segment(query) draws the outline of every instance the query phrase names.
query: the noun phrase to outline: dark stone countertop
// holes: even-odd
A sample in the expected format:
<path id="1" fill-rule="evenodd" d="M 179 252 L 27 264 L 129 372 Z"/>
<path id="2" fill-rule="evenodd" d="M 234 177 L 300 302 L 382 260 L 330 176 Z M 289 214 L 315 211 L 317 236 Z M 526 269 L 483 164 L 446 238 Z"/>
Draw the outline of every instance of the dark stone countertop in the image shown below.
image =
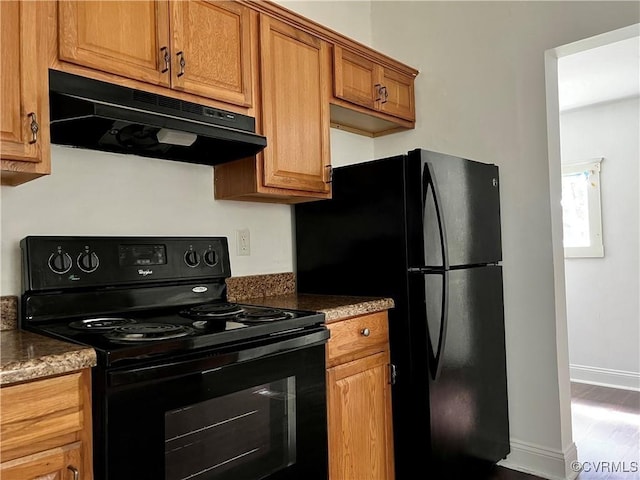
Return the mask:
<path id="1" fill-rule="evenodd" d="M 7 330 L 0 332 L 0 386 L 6 386 L 11 384 L 70 372 L 94 366 L 96 362 L 96 353 L 92 348 L 65 342 L 22 330 Z"/>
<path id="2" fill-rule="evenodd" d="M 322 295 L 308 294 L 291 294 L 284 295 L 243 299 L 240 303 L 279 308 L 315 311 L 324 313 L 327 323 L 338 321 L 351 317 L 384 311 L 394 307 L 394 302 L 391 298 L 371 297 Z"/>

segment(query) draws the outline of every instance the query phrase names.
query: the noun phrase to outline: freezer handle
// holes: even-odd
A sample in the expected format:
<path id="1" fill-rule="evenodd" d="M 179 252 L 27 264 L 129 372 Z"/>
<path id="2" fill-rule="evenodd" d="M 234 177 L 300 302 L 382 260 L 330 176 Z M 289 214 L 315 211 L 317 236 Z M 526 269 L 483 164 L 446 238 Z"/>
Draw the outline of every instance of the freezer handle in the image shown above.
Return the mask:
<path id="1" fill-rule="evenodd" d="M 425 161 L 423 172 L 423 228 L 427 228 L 427 202 L 429 198 L 428 194 L 431 190 L 438 226 L 438 230 L 441 250 L 442 268 L 448 268 L 449 264 L 447 238 L 444 221 L 441 209 L 442 202 L 436 185 L 434 180 L 434 176 L 429 163 Z M 425 262 L 429 263 L 429 259 L 425 258 Z"/>

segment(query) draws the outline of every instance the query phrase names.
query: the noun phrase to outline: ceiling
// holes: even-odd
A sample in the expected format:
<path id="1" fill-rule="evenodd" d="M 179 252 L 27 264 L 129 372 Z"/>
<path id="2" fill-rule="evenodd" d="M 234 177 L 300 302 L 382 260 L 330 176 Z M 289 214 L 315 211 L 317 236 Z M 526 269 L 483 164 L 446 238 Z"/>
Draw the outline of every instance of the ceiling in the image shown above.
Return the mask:
<path id="1" fill-rule="evenodd" d="M 640 95 L 640 37 L 636 37 L 559 58 L 558 62 L 559 84 L 559 102 L 561 111 L 582 107 L 587 105 Z"/>

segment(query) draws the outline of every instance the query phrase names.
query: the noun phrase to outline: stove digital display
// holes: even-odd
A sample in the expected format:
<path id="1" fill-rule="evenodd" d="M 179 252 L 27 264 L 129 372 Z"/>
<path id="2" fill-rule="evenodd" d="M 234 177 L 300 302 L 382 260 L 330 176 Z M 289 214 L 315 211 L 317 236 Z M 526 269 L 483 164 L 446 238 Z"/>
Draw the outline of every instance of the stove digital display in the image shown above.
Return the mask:
<path id="1" fill-rule="evenodd" d="M 139 245 L 119 245 L 119 260 L 120 266 L 142 266 L 163 265 L 167 263 L 166 247 L 163 245 Z"/>

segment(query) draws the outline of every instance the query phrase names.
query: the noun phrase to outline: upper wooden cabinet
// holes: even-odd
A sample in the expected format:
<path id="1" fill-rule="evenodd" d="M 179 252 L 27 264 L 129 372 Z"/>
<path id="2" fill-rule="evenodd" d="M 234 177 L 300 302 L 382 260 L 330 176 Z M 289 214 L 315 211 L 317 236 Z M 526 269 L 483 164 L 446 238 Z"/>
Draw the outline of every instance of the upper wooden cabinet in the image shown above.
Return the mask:
<path id="1" fill-rule="evenodd" d="M 263 153 L 255 157 L 215 166 L 215 198 L 222 199 L 291 203 L 331 198 L 331 179 L 329 126 L 369 136 L 376 136 L 413 128 L 415 124 L 414 81 L 417 71 L 282 7 L 272 2 L 252 0 L 239 0 L 260 16 L 256 51 L 260 53 L 253 66 L 259 73 L 256 93 L 256 114 L 259 131 L 267 137 L 268 144 Z"/>
<path id="2" fill-rule="evenodd" d="M 348 117 L 342 119 L 338 113 L 336 120 L 356 129 L 360 127 L 366 132 L 374 134 L 386 133 L 398 128 L 412 128 L 415 121 L 415 106 L 414 83 L 415 74 L 402 72 L 383 65 L 370 58 L 355 53 L 338 45 L 333 45 L 333 103 L 339 106 L 348 107 L 349 103 L 363 107 L 358 113 L 369 113 L 382 120 L 387 120 L 388 126 L 381 122 L 378 128 L 372 126 L 375 122 L 356 124 L 351 125 Z"/>
<path id="3" fill-rule="evenodd" d="M 257 122 L 261 125 L 261 133 L 267 137 L 267 147 L 257 157 L 215 166 L 215 196 L 219 199 L 225 199 L 293 203 L 330 197 L 329 102 L 330 55 L 328 44 L 316 37 L 267 15 L 259 15 L 260 91 L 261 99 Z"/>
<path id="4" fill-rule="evenodd" d="M 329 192 L 330 186 L 327 182 L 330 167 L 329 140 L 329 119 L 328 98 L 324 84 L 327 74 L 324 60 L 327 53 L 327 43 L 281 22 L 263 15 L 260 24 L 260 33 L 262 112 L 263 134 L 268 138 L 268 145 L 263 153 L 265 166 L 264 173 L 264 182 L 266 186 L 323 193 Z"/>
<path id="5" fill-rule="evenodd" d="M 252 105 L 251 39 L 248 7 L 234 2 L 194 0 L 79 1 L 61 0 L 59 4 L 59 56 L 60 60 L 154 84 L 241 106 Z"/>
<path id="6" fill-rule="evenodd" d="M 249 9 L 239 4 L 230 2 L 192 1 L 171 1 L 171 12 L 172 49 L 174 57 L 174 67 L 172 71 L 172 87 L 177 89 L 247 107 L 252 104 L 251 85 L 251 36 L 249 14 Z M 180 63 L 184 59 L 184 68 Z"/>
<path id="7" fill-rule="evenodd" d="M 169 28 L 168 5 L 166 1 L 143 0 L 139 1 L 59 1 L 59 59 L 111 73 L 155 84 L 167 86 L 170 84 L 169 61 L 165 62 L 164 53 L 169 60 Z"/>
<path id="8" fill-rule="evenodd" d="M 379 66 L 370 60 L 346 50 L 339 46 L 334 46 L 333 91 L 334 89 L 334 96 L 371 109 L 376 109 L 377 105 L 380 100 L 379 93 L 381 86 L 379 79 Z"/>
<path id="9" fill-rule="evenodd" d="M 379 67 L 378 71 L 381 72 L 380 82 L 379 111 L 414 122 L 415 120 L 415 106 L 414 77 L 406 75 L 396 71 L 387 68 Z"/>
<path id="10" fill-rule="evenodd" d="M 42 25 L 42 19 L 38 11 L 37 2 L 11 1 L 1 1 L 0 6 L 0 42 L 2 49 L 0 75 L 1 80 L 0 99 L 0 157 L 2 164 L 2 184 L 14 185 L 19 184 L 50 172 L 48 121 L 49 116 L 45 58 L 43 54 L 47 47 L 37 34 Z"/>
<path id="11" fill-rule="evenodd" d="M 215 198 L 290 203 L 331 197 L 330 126 L 374 137 L 415 127 L 414 81 L 417 71 L 272 2 L 259 0 L 214 1 L 206 0 L 59 0 L 55 2 L 2 1 L 2 44 L 0 150 L 3 184 L 17 184 L 50 172 L 48 81 L 47 68 L 51 68 L 221 108 L 256 117 L 257 131 L 267 137 L 268 146 L 260 155 L 215 167 Z"/>

